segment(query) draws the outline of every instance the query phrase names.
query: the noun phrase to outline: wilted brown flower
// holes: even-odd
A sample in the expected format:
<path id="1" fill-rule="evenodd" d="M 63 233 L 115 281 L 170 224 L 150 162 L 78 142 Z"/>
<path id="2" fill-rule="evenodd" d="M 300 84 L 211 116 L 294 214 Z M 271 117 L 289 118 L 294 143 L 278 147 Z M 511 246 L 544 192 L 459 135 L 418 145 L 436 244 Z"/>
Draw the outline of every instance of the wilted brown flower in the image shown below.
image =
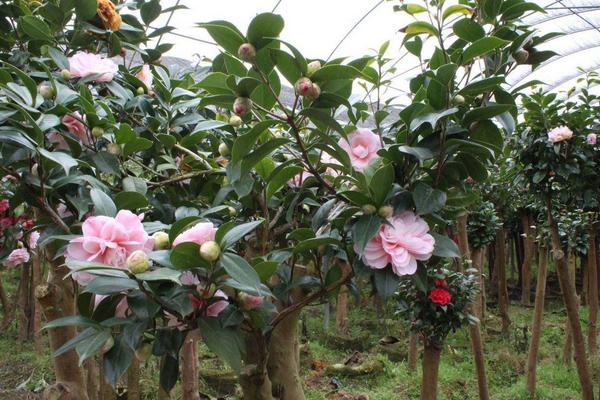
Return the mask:
<path id="1" fill-rule="evenodd" d="M 109 30 L 115 31 L 119 29 L 122 21 L 121 17 L 116 10 L 115 6 L 111 0 L 98 0 L 97 3 L 98 7 L 97 10 L 97 14 L 106 29 L 111 29 Z"/>

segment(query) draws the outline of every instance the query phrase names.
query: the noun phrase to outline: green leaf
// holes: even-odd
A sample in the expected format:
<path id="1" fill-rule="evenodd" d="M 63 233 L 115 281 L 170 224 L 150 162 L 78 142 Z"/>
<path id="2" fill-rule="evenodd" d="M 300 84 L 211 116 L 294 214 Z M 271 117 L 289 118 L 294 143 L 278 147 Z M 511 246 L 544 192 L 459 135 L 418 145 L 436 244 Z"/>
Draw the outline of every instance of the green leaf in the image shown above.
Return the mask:
<path id="1" fill-rule="evenodd" d="M 122 335 L 115 338 L 113 347 L 103 355 L 103 370 L 105 379 L 114 387 L 115 387 L 119 379 L 129 367 L 134 356 L 134 352 L 125 342 Z"/>
<path id="2" fill-rule="evenodd" d="M 464 51 L 462 57 L 462 63 L 463 65 L 468 63 L 474 59 L 502 47 L 510 42 L 493 36 L 489 36 L 477 40 L 467 47 Z"/>
<path id="3" fill-rule="evenodd" d="M 178 220 L 172 224 L 171 228 L 169 231 L 169 241 L 172 243 L 179 234 L 184 231 L 190 228 L 198 222 L 202 218 L 195 216 L 191 216 Z"/>
<path id="4" fill-rule="evenodd" d="M 93 155 L 92 159 L 97 168 L 102 172 L 118 176 L 121 175 L 120 167 L 118 158 L 114 155 L 105 151 L 100 151 Z"/>
<path id="5" fill-rule="evenodd" d="M 459 94 L 475 96 L 485 92 L 497 88 L 501 84 L 505 82 L 504 76 L 497 76 L 483 79 L 471 83 L 467 85 L 459 91 Z"/>
<path id="6" fill-rule="evenodd" d="M 261 220 L 254 221 L 235 226 L 227 231 L 223 236 L 219 244 L 223 250 L 230 247 L 245 236 L 254 230 L 265 221 L 261 219 Z"/>
<path id="7" fill-rule="evenodd" d="M 206 29 L 209 34 L 217 44 L 230 53 L 236 55 L 240 46 L 245 42 L 245 38 L 243 36 L 235 26 L 229 22 L 225 21 L 210 21 L 212 22 L 198 24 L 199 27 Z"/>
<path id="8" fill-rule="evenodd" d="M 146 197 L 142 194 L 138 192 L 124 191 L 116 194 L 115 198 L 115 202 L 119 210 L 123 209 L 130 210 L 134 210 L 148 206 L 148 201 Z"/>
<path id="9" fill-rule="evenodd" d="M 117 208 L 112 199 L 105 193 L 98 189 L 94 188 L 90 190 L 90 196 L 94 205 L 94 215 L 102 215 L 110 217 L 114 217 L 117 213 Z"/>
<path id="10" fill-rule="evenodd" d="M 96 15 L 97 11 L 97 0 L 75 0 L 75 9 L 77 18 L 85 21 L 91 19 Z"/>
<path id="11" fill-rule="evenodd" d="M 159 0 L 150 0 L 150 1 L 143 3 L 140 9 L 140 14 L 144 24 L 148 25 L 159 17 L 161 13 L 162 9 Z"/>
<path id="12" fill-rule="evenodd" d="M 93 335 L 79 342 L 75 347 L 77 352 L 79 356 L 79 366 L 81 366 L 85 360 L 99 352 L 100 349 L 105 345 L 107 341 L 111 336 L 110 330 L 104 329 L 97 332 Z"/>
<path id="13" fill-rule="evenodd" d="M 123 150 L 123 156 L 126 157 L 134 153 L 149 149 L 155 144 L 151 140 L 144 138 L 138 137 L 124 145 Z"/>
<path id="14" fill-rule="evenodd" d="M 246 287 L 251 288 L 256 292 L 261 292 L 261 283 L 260 278 L 255 269 L 243 258 L 235 254 L 227 252 L 224 252 L 221 256 L 219 263 L 225 270 L 230 277 L 235 281 Z"/>
<path id="15" fill-rule="evenodd" d="M 122 182 L 123 190 L 132 192 L 136 192 L 140 193 L 144 195 L 147 193 L 147 185 L 145 180 L 141 178 L 129 176 L 129 177 L 124 178 Z"/>
<path id="16" fill-rule="evenodd" d="M 52 34 L 48 25 L 42 20 L 36 17 L 32 16 L 25 16 L 20 18 L 19 25 L 27 35 L 36 40 L 48 41 L 52 40 Z"/>
<path id="17" fill-rule="evenodd" d="M 287 182 L 295 176 L 303 171 L 305 169 L 302 167 L 293 165 L 285 167 L 276 172 L 276 174 L 270 178 L 267 185 L 266 192 L 266 198 L 268 202 L 276 192 L 280 189 L 287 184 Z"/>
<path id="18" fill-rule="evenodd" d="M 281 262 L 275 261 L 264 261 L 257 264 L 253 266 L 255 270 L 256 270 L 259 276 L 261 282 L 266 284 L 269 280 L 271 276 L 275 273 L 277 269 Z"/>
<path id="19" fill-rule="evenodd" d="M 262 13 L 253 18 L 248 27 L 247 36 L 249 42 L 253 44 L 256 48 L 258 50 L 266 45 L 280 34 L 284 27 L 284 19 L 279 15 L 268 13 Z"/>
<path id="20" fill-rule="evenodd" d="M 222 327 L 219 320 L 215 318 L 202 318 L 198 320 L 199 329 L 203 340 L 209 349 L 229 364 L 232 369 L 238 374 L 242 365 L 241 361 L 245 351 L 244 341 L 240 333 L 236 329 Z"/>
<path id="21" fill-rule="evenodd" d="M 340 241 L 331 237 L 316 237 L 301 241 L 297 245 L 293 247 L 293 253 L 296 254 L 302 253 L 308 251 L 306 250 L 311 250 L 316 249 L 322 246 L 330 245 L 339 246 L 341 245 Z"/>
<path id="22" fill-rule="evenodd" d="M 106 276 L 97 276 L 85 286 L 84 291 L 100 295 L 114 295 L 131 290 L 138 289 L 138 284 L 134 279 Z"/>
<path id="23" fill-rule="evenodd" d="M 394 273 L 390 267 L 386 267 L 382 269 L 374 270 L 374 277 L 375 287 L 379 295 L 384 298 L 388 298 L 392 296 L 396 291 L 398 287 L 399 281 L 399 277 L 396 275 Z"/>
<path id="24" fill-rule="evenodd" d="M 460 252 L 458 247 L 456 243 L 451 239 L 447 236 L 438 234 L 434 232 L 429 233 L 434 237 L 435 241 L 434 249 L 433 254 L 434 256 L 446 258 L 447 257 L 453 257 L 457 258 L 460 257 Z"/>
<path id="25" fill-rule="evenodd" d="M 488 173 L 487 169 L 483 163 L 479 160 L 469 153 L 462 152 L 457 155 L 457 160 L 461 162 L 467 171 L 470 177 L 472 177 L 475 181 L 480 182 L 486 181 L 488 177 Z"/>
<path id="26" fill-rule="evenodd" d="M 440 190 L 431 188 L 430 186 L 420 181 L 415 188 L 412 195 L 418 215 L 422 215 L 429 214 L 440 211 L 444 206 L 446 202 L 446 193 Z"/>
<path id="27" fill-rule="evenodd" d="M 246 133 L 237 137 L 233 144 L 231 155 L 231 163 L 234 164 L 240 161 L 244 156 L 248 154 L 256 143 L 261 134 L 271 127 L 279 123 L 275 120 L 260 121 L 256 124 Z"/>
<path id="28" fill-rule="evenodd" d="M 197 243 L 191 242 L 184 242 L 179 244 L 171 250 L 170 260 L 174 267 L 180 270 L 190 269 L 200 267 L 203 260 L 200 257 L 199 253 L 200 247 Z"/>
<path id="29" fill-rule="evenodd" d="M 159 268 L 154 270 L 142 273 L 136 274 L 136 279 L 144 281 L 170 281 L 179 284 L 181 284 L 180 280 L 181 272 L 168 268 Z"/>
<path id="30" fill-rule="evenodd" d="M 332 129 L 338 132 L 344 137 L 347 135 L 342 127 L 330 114 L 319 109 L 312 108 L 308 108 L 303 110 L 298 114 L 305 115 L 309 118 L 315 123 L 321 123 L 327 127 Z"/>
<path id="31" fill-rule="evenodd" d="M 427 34 L 433 36 L 439 36 L 439 31 L 431 24 L 427 22 L 423 21 L 418 21 L 411 23 L 400 30 L 400 32 L 410 35 Z"/>
<path id="32" fill-rule="evenodd" d="M 460 38 L 465 40 L 469 42 L 474 42 L 484 37 L 485 35 L 485 31 L 483 27 L 478 23 L 468 18 L 463 18 L 465 19 L 461 19 L 454 24 L 452 28 L 454 33 Z"/>
<path id="33" fill-rule="evenodd" d="M 70 326 L 79 326 L 86 327 L 99 328 L 99 324 L 92 319 L 81 316 L 68 316 L 53 320 L 47 323 L 42 329 L 50 329 L 59 327 Z"/>
<path id="34" fill-rule="evenodd" d="M 214 94 L 223 94 L 227 95 L 233 93 L 232 89 L 227 86 L 228 75 L 220 72 L 214 72 L 206 75 L 196 86 L 205 90 L 209 93 Z"/>
<path id="35" fill-rule="evenodd" d="M 62 69 L 69 69 L 69 63 L 68 59 L 62 52 L 55 48 L 47 45 L 42 46 L 42 54 L 43 54 L 51 58 L 55 64 L 57 68 Z"/>
<path id="36" fill-rule="evenodd" d="M 77 166 L 78 164 L 77 160 L 75 159 L 69 154 L 57 151 L 49 151 L 39 147 L 38 151 L 43 157 L 48 159 L 52 161 L 63 168 L 66 175 L 69 175 L 70 169 Z"/>
<path id="37" fill-rule="evenodd" d="M 455 4 L 446 8 L 443 12 L 443 20 L 447 19 L 450 16 L 459 13 L 465 15 L 470 15 L 473 11 L 471 7 L 461 4 Z"/>
<path id="38" fill-rule="evenodd" d="M 391 189 L 394 182 L 394 169 L 391 164 L 387 164 L 377 170 L 373 176 L 369 184 L 369 188 L 373 196 L 376 205 L 383 205 L 386 198 Z"/>
<path id="39" fill-rule="evenodd" d="M 332 65 L 326 65 L 319 69 L 311 76 L 311 80 L 315 82 L 329 81 L 332 80 L 355 79 L 363 74 L 355 67 L 348 65 L 334 64 Z"/>
<path id="40" fill-rule="evenodd" d="M 368 241 L 372 239 L 379 230 L 383 222 L 383 220 L 377 215 L 373 214 L 371 215 L 364 215 L 359 218 L 352 228 L 353 239 L 355 247 L 355 251 L 361 256 Z"/>
<path id="41" fill-rule="evenodd" d="M 480 107 L 472 109 L 465 114 L 464 118 L 464 122 L 465 126 L 469 126 L 472 122 L 486 120 L 511 110 L 515 107 L 513 105 L 505 104 L 491 104 L 484 107 Z"/>

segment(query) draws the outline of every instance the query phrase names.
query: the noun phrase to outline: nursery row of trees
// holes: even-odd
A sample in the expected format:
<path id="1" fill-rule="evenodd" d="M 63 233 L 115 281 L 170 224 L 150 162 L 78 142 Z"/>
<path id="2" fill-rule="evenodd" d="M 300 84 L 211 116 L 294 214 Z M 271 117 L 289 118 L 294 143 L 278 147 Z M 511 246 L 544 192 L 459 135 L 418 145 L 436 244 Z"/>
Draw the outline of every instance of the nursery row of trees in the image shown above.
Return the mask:
<path id="1" fill-rule="evenodd" d="M 174 28 L 150 26 L 161 14 L 175 12 L 180 6 L 163 9 L 158 0 L 114 4 L 108 0 L 2 1 L 0 20 L 5 34 L 0 40 L 0 155 L 3 275 L 20 274 L 19 290 L 12 300 L 0 286 L 5 328 L 16 317 L 21 340 L 32 340 L 39 350 L 47 331 L 57 381 L 45 390 L 46 399 L 110 399 L 117 384 L 126 387 L 128 399 L 139 398 L 139 364 L 154 355 L 160 364 L 160 398 L 165 398 L 180 379 L 183 399 L 199 399 L 197 343 L 199 339 L 233 368 L 246 399 L 304 399 L 299 363 L 298 320 L 304 308 L 338 299 L 338 327 L 343 331 L 345 295 L 359 280 L 372 283 L 378 301 L 393 302 L 412 329 L 408 363 L 415 364 L 417 341 L 424 343 L 422 399 L 437 398 L 437 369 L 447 334 L 468 324 L 480 398 L 489 399 L 481 328 L 488 297 L 496 298 L 505 330 L 510 323 L 507 271 L 511 261 L 519 277 L 523 304 L 531 303 L 533 259 L 539 260 L 528 374 L 529 389 L 534 393 L 536 354 L 542 320 L 545 282 L 550 265 L 555 265 L 568 316 L 565 361 L 575 360 L 585 400 L 593 398 L 588 355 L 595 353 L 598 294 L 596 227 L 598 190 L 595 97 L 587 91 L 597 80 L 591 73 L 579 89 L 579 99 L 565 102 L 541 91 L 518 99 L 524 87 L 506 90 L 505 77 L 519 65 L 537 66 L 555 54 L 536 49 L 553 35 L 540 36 L 520 19 L 525 13 L 542 11 L 536 4 L 520 0 L 463 1 L 450 5 L 438 0 L 398 5 L 397 10 L 415 19 L 403 28 L 403 50 L 420 61 L 420 73 L 410 80 L 410 103 L 398 112 L 393 98 L 381 98 L 397 68 L 385 42 L 375 54 L 355 59 L 308 59 L 285 39 L 283 18 L 270 12 L 257 15 L 244 32 L 224 20 L 200 23 L 222 50 L 199 81 L 161 66 L 160 57 L 172 47 L 159 39 Z M 587 348 L 577 308 L 585 302 L 590 308 Z M 582 260 L 584 299 L 576 297 L 576 259 Z M 285 104 L 280 93 L 284 85 L 294 86 L 293 102 Z M 349 100 L 359 85 L 365 89 L 363 101 Z M 517 99 L 526 111 L 519 119 Z"/>

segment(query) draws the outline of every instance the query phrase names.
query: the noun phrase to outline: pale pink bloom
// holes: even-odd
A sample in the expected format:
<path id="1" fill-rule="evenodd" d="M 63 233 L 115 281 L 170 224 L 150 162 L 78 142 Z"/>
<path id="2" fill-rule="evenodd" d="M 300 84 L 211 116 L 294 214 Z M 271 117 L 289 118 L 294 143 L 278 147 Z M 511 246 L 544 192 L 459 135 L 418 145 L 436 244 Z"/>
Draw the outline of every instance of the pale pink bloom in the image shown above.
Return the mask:
<path id="1" fill-rule="evenodd" d="M 12 251 L 4 261 L 4 265 L 8 267 L 15 267 L 29 261 L 30 257 L 29 252 L 23 248 L 19 248 Z"/>
<path id="2" fill-rule="evenodd" d="M 587 135 L 587 143 L 591 145 L 595 145 L 597 142 L 597 134 L 593 133 L 591 133 Z"/>
<path id="3" fill-rule="evenodd" d="M 50 142 L 55 144 L 56 145 L 56 149 L 63 150 L 69 150 L 69 146 L 66 140 L 60 133 L 56 131 L 52 131 L 47 134 L 47 138 Z"/>
<path id="4" fill-rule="evenodd" d="M 338 141 L 338 145 L 349 155 L 353 168 L 359 171 L 361 171 L 367 166 L 369 162 L 377 156 L 377 151 L 382 148 L 380 139 L 378 135 L 374 134 L 371 130 L 363 128 L 359 128 L 347 136 L 347 138 L 342 138 Z"/>
<path id="5" fill-rule="evenodd" d="M 0 200 L 0 214 L 4 213 L 9 209 L 10 205 L 9 200 L 7 199 L 4 199 Z"/>
<path id="6" fill-rule="evenodd" d="M 430 258 L 433 252 L 435 241 L 433 237 L 428 233 L 429 227 L 423 219 L 412 212 L 407 211 L 401 214 L 388 219 L 389 224 L 382 224 L 378 232 L 366 245 L 362 258 L 364 263 L 371 268 L 380 269 L 385 268 L 388 264 L 392 265 L 393 272 L 398 276 L 415 274 L 417 267 L 417 260 L 426 260 Z"/>
<path id="7" fill-rule="evenodd" d="M 94 216 L 87 218 L 83 224 L 82 230 L 83 236 L 71 240 L 65 252 L 65 257 L 76 260 L 101 263 L 120 268 L 125 268 L 126 258 L 137 249 L 149 253 L 153 250 L 154 239 L 145 232 L 141 221 L 143 215 L 138 216 L 127 210 L 120 210 L 115 218 L 104 216 Z M 72 278 L 81 283 L 87 282 L 94 278 L 91 274 L 84 272 L 75 272 Z"/>
<path id="8" fill-rule="evenodd" d="M 309 172 L 305 171 L 303 171 L 292 177 L 288 182 L 288 186 L 293 188 L 294 187 L 299 187 L 310 177 L 314 175 Z"/>
<path id="9" fill-rule="evenodd" d="M 110 59 L 101 57 L 100 55 L 84 52 L 79 52 L 69 58 L 70 70 L 71 77 L 78 78 L 82 78 L 90 75 L 99 74 L 95 81 L 98 82 L 111 82 L 118 69 L 117 65 Z"/>
<path id="10" fill-rule="evenodd" d="M 76 136 L 79 140 L 85 144 L 90 144 L 90 139 L 88 134 L 88 130 L 85 124 L 85 116 L 82 116 L 79 112 L 75 111 L 75 112 L 65 115 L 62 120 L 63 125 L 65 125 L 69 131 L 71 133 Z"/>
<path id="11" fill-rule="evenodd" d="M 28 245 L 30 249 L 35 249 L 37 248 L 37 244 L 40 237 L 40 233 L 38 231 L 34 231 L 30 233 L 28 237 Z"/>
<path id="12" fill-rule="evenodd" d="M 568 127 L 562 126 L 558 126 L 560 127 L 555 128 L 548 132 L 548 141 L 553 144 L 556 143 L 566 140 L 570 139 L 572 137 L 573 133 Z"/>
<path id="13" fill-rule="evenodd" d="M 179 244 L 185 242 L 192 242 L 201 245 L 208 241 L 212 241 L 215 239 L 216 229 L 211 222 L 200 222 L 195 225 L 191 228 L 179 234 L 172 243 L 172 247 L 175 247 Z"/>
<path id="14" fill-rule="evenodd" d="M 321 162 L 325 164 L 341 165 L 339 161 L 331 156 L 329 153 L 323 152 L 321 156 Z M 340 171 L 332 167 L 328 166 L 326 169 L 325 173 L 330 176 L 335 178 L 336 177 L 340 175 Z"/>
<path id="15" fill-rule="evenodd" d="M 118 318 L 124 318 L 129 307 L 128 304 L 127 297 L 124 296 L 115 307 L 115 312 L 114 316 Z M 109 296 L 105 295 L 97 295 L 97 293 L 94 297 L 94 311 L 102 301 L 103 300 Z"/>
<path id="16" fill-rule="evenodd" d="M 60 203 L 57 208 L 57 212 L 59 216 L 63 219 L 73 216 L 72 212 L 68 210 L 67 206 L 63 203 Z"/>
<path id="17" fill-rule="evenodd" d="M 264 296 L 255 296 L 243 292 L 239 293 L 239 298 L 243 308 L 246 310 L 251 310 L 262 304 L 264 300 Z"/>
<path id="18" fill-rule="evenodd" d="M 147 89 L 151 89 L 153 81 L 153 76 L 151 72 L 150 68 L 148 65 L 144 64 L 141 68 L 136 75 L 137 78 L 144 83 Z"/>

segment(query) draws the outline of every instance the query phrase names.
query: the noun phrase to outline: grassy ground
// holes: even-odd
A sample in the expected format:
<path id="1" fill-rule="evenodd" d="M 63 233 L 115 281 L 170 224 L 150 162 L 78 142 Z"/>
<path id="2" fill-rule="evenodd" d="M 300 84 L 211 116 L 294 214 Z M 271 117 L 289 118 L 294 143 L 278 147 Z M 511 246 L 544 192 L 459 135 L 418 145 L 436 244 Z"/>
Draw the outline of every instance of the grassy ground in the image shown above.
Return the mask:
<path id="1" fill-rule="evenodd" d="M 393 312 L 388 312 L 388 319 L 379 322 L 370 306 L 358 307 L 350 302 L 350 336 L 361 338 L 349 348 L 338 340 L 333 340 L 324 334 L 321 307 L 309 309 L 304 316 L 302 366 L 308 399 L 336 399 L 357 400 L 361 394 L 367 394 L 369 399 L 415 399 L 419 397 L 420 371 L 410 373 L 403 358 L 406 350 L 407 334 L 402 324 L 391 319 Z M 500 334 L 500 322 L 490 309 L 483 332 L 491 397 L 496 400 L 528 399 L 524 382 L 527 343 L 529 338 L 526 327 L 530 325 L 533 308 L 525 308 L 512 304 L 510 311 L 513 322 L 510 335 L 505 337 Z M 565 313 L 560 303 L 550 301 L 545 310 L 538 366 L 538 399 L 554 399 L 567 400 L 580 398 L 577 375 L 574 367 L 565 366 L 561 360 L 565 328 Z M 0 399 L 20 399 L 13 389 L 19 388 L 30 391 L 37 391 L 53 379 L 50 354 L 35 354 L 30 345 L 17 342 L 15 326 L 0 333 Z M 451 335 L 443 352 L 439 378 L 440 399 L 459 400 L 477 399 L 477 384 L 470 349 L 469 334 L 465 329 Z M 141 380 L 145 399 L 155 399 L 158 371 L 155 362 L 151 360 L 142 367 Z M 360 376 L 346 376 L 337 372 L 330 374 L 328 366 L 350 360 L 349 364 L 370 366 L 376 372 Z M 220 394 L 206 383 L 211 377 L 202 380 L 202 391 L 212 396 L 230 394 L 222 398 L 237 398 L 235 387 L 226 381 Z M 401 341 L 396 345 L 395 361 L 391 361 L 378 344 L 381 338 L 388 335 L 396 337 Z M 224 371 L 225 367 L 201 346 L 203 371 L 214 370 Z M 581 319 L 584 327 L 587 322 L 586 311 L 582 309 Z"/>

